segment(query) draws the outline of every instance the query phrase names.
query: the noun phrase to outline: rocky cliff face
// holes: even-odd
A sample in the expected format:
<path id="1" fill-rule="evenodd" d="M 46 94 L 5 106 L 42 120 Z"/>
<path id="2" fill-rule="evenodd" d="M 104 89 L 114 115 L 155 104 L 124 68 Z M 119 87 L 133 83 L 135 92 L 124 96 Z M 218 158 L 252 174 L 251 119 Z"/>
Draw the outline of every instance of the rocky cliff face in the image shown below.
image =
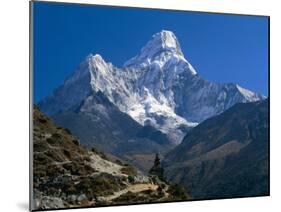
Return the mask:
<path id="1" fill-rule="evenodd" d="M 146 176 L 140 173 L 136 168 L 117 159 L 109 157 L 93 148 L 92 150 L 88 150 L 82 146 L 77 138 L 73 136 L 70 131 L 54 124 L 51 119 L 42 113 L 35 106 L 33 114 L 33 124 L 34 128 L 33 135 L 33 202 L 32 209 L 36 210 L 43 209 L 74 208 L 79 207 L 105 205 L 112 205 L 151 202 L 177 200 L 189 198 L 188 196 L 178 195 L 178 190 L 174 187 L 152 176 Z"/>
<path id="2" fill-rule="evenodd" d="M 56 89 L 52 95 L 42 100 L 39 105 L 43 112 L 52 115 L 60 113 L 70 109 L 84 101 L 90 95 L 94 95 L 99 91 L 113 104 L 122 112 L 128 115 L 142 126 L 150 125 L 168 136 L 175 144 L 179 144 L 187 131 L 206 119 L 212 116 L 219 114 L 235 104 L 241 102 L 249 102 L 261 100 L 263 96 L 243 88 L 235 84 L 220 84 L 207 81 L 201 78 L 189 62 L 185 59 L 178 40 L 172 32 L 164 30 L 155 34 L 152 38 L 141 50 L 136 56 L 126 62 L 123 67 L 118 68 L 108 62 L 104 61 L 100 55 L 90 55 L 85 59 L 74 73 L 60 87 Z M 86 108 L 91 108 L 90 105 Z"/>
<path id="3" fill-rule="evenodd" d="M 267 195 L 269 194 L 269 178 L 268 173 L 269 165 L 268 157 L 269 139 L 268 100 L 264 100 L 258 102 L 237 104 L 221 114 L 206 120 L 190 131 L 181 144 L 167 154 L 164 163 L 166 174 L 170 180 L 186 187 L 195 199 L 237 197 Z"/>

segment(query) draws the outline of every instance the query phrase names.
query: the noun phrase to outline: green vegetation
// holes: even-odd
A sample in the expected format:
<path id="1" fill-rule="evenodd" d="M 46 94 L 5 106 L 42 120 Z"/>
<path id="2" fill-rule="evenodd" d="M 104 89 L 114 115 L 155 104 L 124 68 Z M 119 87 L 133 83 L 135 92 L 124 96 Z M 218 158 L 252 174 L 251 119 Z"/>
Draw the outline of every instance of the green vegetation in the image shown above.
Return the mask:
<path id="1" fill-rule="evenodd" d="M 137 171 L 134 167 L 130 166 L 126 166 L 126 167 L 121 168 L 121 172 L 124 174 L 132 176 L 136 176 L 137 175 Z"/>
<path id="2" fill-rule="evenodd" d="M 100 196 L 112 194 L 112 192 L 115 192 L 123 189 L 127 186 L 124 183 L 125 180 L 127 180 L 123 177 L 114 176 L 106 173 L 101 173 L 96 177 L 94 178 L 93 189 L 94 190 L 96 195 L 102 195 Z"/>
<path id="3" fill-rule="evenodd" d="M 168 192 L 170 195 L 170 200 L 186 200 L 191 198 L 187 195 L 187 194 L 185 190 L 183 188 L 176 184 L 173 184 L 169 186 Z"/>
<path id="4" fill-rule="evenodd" d="M 134 183 L 134 177 L 130 175 L 129 174 L 128 179 L 129 183 Z"/>
<path id="5" fill-rule="evenodd" d="M 114 200 L 115 203 L 127 204 L 128 203 L 141 203 L 146 202 L 144 203 L 153 202 L 160 202 L 161 199 L 163 199 L 165 194 L 164 193 L 162 189 L 160 190 L 147 190 L 136 193 L 129 191 L 115 199 Z"/>
<path id="6" fill-rule="evenodd" d="M 164 172 L 164 170 L 161 165 L 160 160 L 158 152 L 155 157 L 154 164 L 152 168 L 150 169 L 149 174 L 153 176 L 157 176 L 160 180 L 165 181 Z"/>

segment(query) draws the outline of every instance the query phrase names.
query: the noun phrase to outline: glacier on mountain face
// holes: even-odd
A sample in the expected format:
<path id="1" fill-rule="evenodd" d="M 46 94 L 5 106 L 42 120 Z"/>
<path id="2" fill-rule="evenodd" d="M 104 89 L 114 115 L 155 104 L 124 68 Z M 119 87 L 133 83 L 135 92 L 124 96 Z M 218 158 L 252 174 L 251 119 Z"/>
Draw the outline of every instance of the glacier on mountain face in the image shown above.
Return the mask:
<path id="1" fill-rule="evenodd" d="M 257 101 L 264 98 L 263 96 L 243 88 L 235 84 L 231 83 L 220 84 L 207 81 L 200 77 L 190 63 L 185 59 L 176 36 L 170 31 L 163 30 L 154 35 L 136 56 L 125 62 L 123 67 L 119 68 L 114 66 L 110 63 L 104 61 L 102 57 L 98 54 L 94 55 L 90 54 L 81 64 L 71 77 L 67 79 L 64 84 L 54 91 L 52 95 L 42 100 L 39 104 L 40 108 L 49 114 L 54 114 L 64 110 L 67 110 L 83 101 L 90 93 L 102 92 L 119 110 L 129 115 L 136 121 L 142 125 L 150 125 L 168 135 L 171 140 L 178 145 L 187 131 L 199 123 L 212 116 L 219 114 L 238 102 L 244 102 Z"/>

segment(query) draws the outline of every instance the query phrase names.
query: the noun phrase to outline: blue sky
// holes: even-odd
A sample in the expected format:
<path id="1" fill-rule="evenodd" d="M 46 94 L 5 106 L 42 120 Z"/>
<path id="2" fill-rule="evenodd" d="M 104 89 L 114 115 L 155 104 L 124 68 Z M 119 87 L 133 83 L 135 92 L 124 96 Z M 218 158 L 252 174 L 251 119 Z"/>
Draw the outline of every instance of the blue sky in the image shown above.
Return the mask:
<path id="1" fill-rule="evenodd" d="M 150 39 L 152 35 L 164 29 L 173 31 L 179 40 L 183 53 L 199 74 L 206 79 L 217 82 L 233 82 L 251 90 L 268 95 L 268 21 L 266 17 L 214 14 L 194 12 L 181 12 L 175 11 L 109 7 L 35 2 L 34 7 L 34 96 L 35 102 L 50 94 L 57 87 L 62 84 L 65 78 L 72 73 L 82 60 L 90 53 L 99 53 L 106 60 L 119 67 L 126 61 L 137 54 L 143 45 Z"/>

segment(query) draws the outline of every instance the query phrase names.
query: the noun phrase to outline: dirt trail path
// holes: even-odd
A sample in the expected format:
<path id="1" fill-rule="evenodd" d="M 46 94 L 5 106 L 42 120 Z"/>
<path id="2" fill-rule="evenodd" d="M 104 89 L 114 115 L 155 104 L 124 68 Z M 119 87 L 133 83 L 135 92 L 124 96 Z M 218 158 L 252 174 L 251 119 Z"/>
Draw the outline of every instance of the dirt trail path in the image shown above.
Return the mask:
<path id="1" fill-rule="evenodd" d="M 110 201 L 117 198 L 122 195 L 128 192 L 136 193 L 147 190 L 156 190 L 158 187 L 158 185 L 150 184 L 152 183 L 149 183 L 145 184 L 139 184 L 131 185 L 124 189 L 120 191 L 116 192 L 112 195 L 107 196 L 98 198 L 103 201 Z"/>

